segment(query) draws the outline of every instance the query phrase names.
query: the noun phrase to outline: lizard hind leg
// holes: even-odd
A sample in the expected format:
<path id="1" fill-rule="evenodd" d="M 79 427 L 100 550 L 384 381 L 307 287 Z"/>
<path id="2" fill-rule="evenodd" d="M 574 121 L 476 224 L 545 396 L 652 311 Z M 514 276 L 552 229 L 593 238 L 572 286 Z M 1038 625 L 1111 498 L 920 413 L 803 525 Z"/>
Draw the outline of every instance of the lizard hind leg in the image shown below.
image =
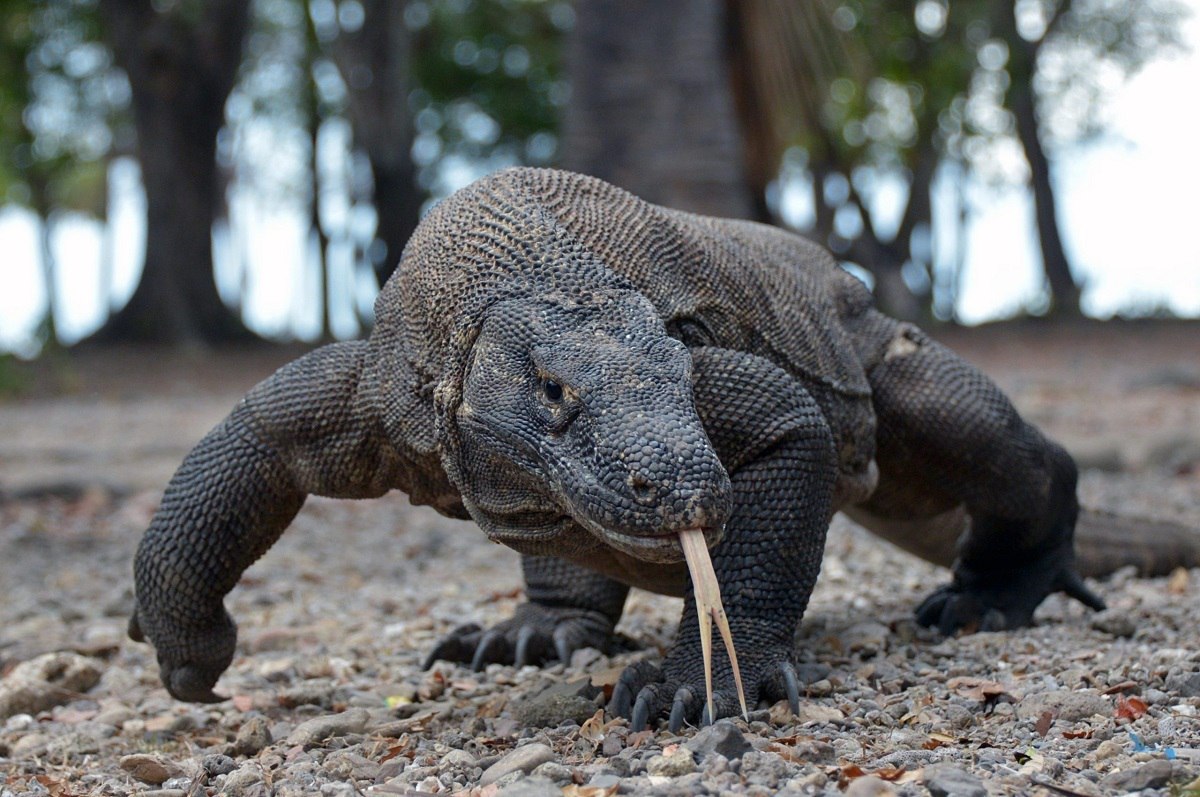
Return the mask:
<path id="1" fill-rule="evenodd" d="M 1073 535 L 1078 511 L 1075 464 L 1067 452 L 1024 421 L 1001 391 L 979 371 L 911 325 L 892 323 L 894 333 L 881 356 L 868 368 L 878 422 L 877 457 L 882 476 L 876 493 L 859 507 L 864 514 L 897 522 L 916 521 L 910 528 L 944 536 L 954 534 L 954 523 L 932 523 L 939 515 L 952 520 L 957 508 L 964 508 L 970 520 L 956 544 L 952 583 L 934 592 L 917 610 L 918 620 L 947 634 L 962 630 L 998 630 L 1029 625 L 1036 607 L 1052 592 L 1063 591 L 1092 608 L 1102 608 L 1104 603 L 1084 586 L 1075 571 Z M 937 552 L 936 560 L 945 558 L 948 539 L 920 541 L 905 547 Z"/>

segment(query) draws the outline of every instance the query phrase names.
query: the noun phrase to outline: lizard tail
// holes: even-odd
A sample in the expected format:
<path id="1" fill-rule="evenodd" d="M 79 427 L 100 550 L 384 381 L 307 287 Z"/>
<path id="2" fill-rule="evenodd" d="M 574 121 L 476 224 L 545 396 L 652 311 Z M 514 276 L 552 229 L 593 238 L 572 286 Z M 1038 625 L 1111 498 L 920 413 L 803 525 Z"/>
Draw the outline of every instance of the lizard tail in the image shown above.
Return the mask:
<path id="1" fill-rule="evenodd" d="M 1103 576 L 1123 567 L 1134 566 L 1140 576 L 1164 575 L 1179 567 L 1200 567 L 1200 530 L 1169 521 L 1122 515 L 1109 512 L 1084 508 L 1080 512 L 1075 531 L 1076 564 L 1080 575 L 1087 577 Z"/>

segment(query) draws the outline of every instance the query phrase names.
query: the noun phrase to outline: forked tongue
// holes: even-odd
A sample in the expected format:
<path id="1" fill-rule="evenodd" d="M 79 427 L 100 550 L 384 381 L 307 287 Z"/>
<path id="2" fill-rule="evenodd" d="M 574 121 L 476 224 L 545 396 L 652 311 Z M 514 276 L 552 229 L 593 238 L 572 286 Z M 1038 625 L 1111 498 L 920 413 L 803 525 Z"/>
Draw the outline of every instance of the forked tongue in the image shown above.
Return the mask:
<path id="1" fill-rule="evenodd" d="M 712 680 L 712 624 L 714 620 L 720 632 L 730 661 L 743 717 L 749 719 L 738 662 L 727 617 L 722 603 L 719 586 L 702 530 L 698 529 L 689 529 L 680 532 L 680 540 L 693 585 L 698 617 L 703 657 L 709 722 L 715 722 Z"/>

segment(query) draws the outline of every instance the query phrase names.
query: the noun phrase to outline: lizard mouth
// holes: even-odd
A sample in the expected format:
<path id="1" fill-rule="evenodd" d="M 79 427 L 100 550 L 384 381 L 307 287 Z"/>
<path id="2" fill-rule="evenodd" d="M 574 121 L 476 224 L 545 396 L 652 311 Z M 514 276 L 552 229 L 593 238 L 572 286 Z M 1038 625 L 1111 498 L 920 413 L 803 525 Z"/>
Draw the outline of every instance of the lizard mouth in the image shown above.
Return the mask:
<path id="1" fill-rule="evenodd" d="M 683 529 L 662 529 L 649 533 L 639 533 L 635 534 L 607 529 L 599 529 L 599 535 L 606 544 L 637 559 L 651 562 L 672 563 L 683 561 L 686 555 L 681 540 L 681 533 L 702 533 L 705 544 L 710 547 L 720 541 L 722 534 L 722 527 L 706 526 Z"/>

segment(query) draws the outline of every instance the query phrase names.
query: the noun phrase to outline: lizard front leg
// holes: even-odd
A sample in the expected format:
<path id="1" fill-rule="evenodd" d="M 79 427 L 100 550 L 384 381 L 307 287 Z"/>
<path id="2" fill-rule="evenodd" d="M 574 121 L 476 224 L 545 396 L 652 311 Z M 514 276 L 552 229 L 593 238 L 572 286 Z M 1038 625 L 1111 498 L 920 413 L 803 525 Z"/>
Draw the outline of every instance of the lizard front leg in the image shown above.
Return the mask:
<path id="1" fill-rule="evenodd" d="M 128 628 L 131 638 L 154 643 L 164 686 L 178 699 L 202 702 L 220 700 L 211 688 L 232 660 L 237 628 L 223 606 L 223 597 L 235 586 L 243 571 L 268 550 L 295 516 L 309 493 L 341 497 L 375 497 L 400 484 L 406 464 L 385 437 L 363 388 L 364 342 L 325 346 L 288 365 L 253 389 L 238 406 L 189 453 L 169 484 L 161 504 L 139 546 L 134 563 L 136 606 Z"/>
<path id="2" fill-rule="evenodd" d="M 722 540 L 711 553 L 738 655 L 748 704 L 787 698 L 796 706 L 798 689 L 793 663 L 793 637 L 818 575 L 830 516 L 836 468 L 832 433 L 816 402 L 796 379 L 763 358 L 723 349 L 701 348 L 693 350 L 695 402 L 706 431 L 731 478 L 734 504 Z M 672 730 L 687 722 L 708 721 L 701 645 L 694 598 L 688 591 L 676 641 L 660 668 L 643 663 L 626 670 L 615 689 L 611 707 L 616 714 L 630 716 L 635 729 L 669 711 Z M 717 717 L 738 713 L 738 705 L 730 663 L 724 651 L 714 650 L 714 704 Z"/>
<path id="3" fill-rule="evenodd" d="M 621 615 L 629 589 L 627 585 L 563 559 L 525 554 L 521 556 L 528 601 L 518 606 L 513 617 L 485 631 L 473 623 L 456 629 L 436 646 L 425 661 L 426 670 L 438 659 L 470 663 L 473 669 L 480 670 L 488 663 L 515 664 L 543 664 L 554 659 L 567 663 L 575 650 L 590 646 L 606 653 L 613 652 L 616 639 L 613 630 Z"/>

